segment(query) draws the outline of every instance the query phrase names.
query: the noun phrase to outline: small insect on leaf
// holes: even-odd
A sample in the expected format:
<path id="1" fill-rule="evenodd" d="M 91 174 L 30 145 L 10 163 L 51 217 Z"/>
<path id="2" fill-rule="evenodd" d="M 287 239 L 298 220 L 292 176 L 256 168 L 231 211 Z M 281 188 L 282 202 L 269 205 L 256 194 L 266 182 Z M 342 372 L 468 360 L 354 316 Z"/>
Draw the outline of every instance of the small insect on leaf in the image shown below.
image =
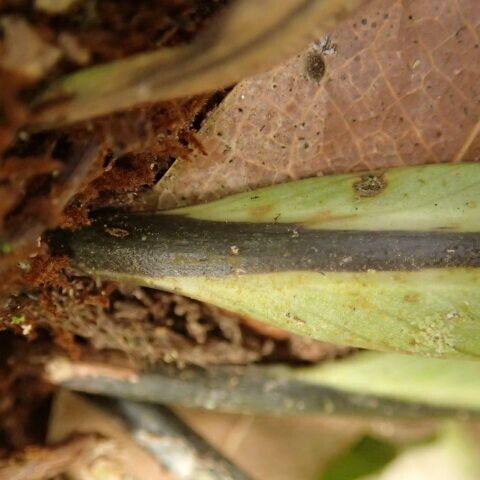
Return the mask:
<path id="1" fill-rule="evenodd" d="M 319 82 L 323 77 L 325 73 L 326 69 L 325 63 L 322 54 L 317 51 L 311 51 L 306 55 L 305 62 L 305 72 L 308 78 L 314 81 Z"/>

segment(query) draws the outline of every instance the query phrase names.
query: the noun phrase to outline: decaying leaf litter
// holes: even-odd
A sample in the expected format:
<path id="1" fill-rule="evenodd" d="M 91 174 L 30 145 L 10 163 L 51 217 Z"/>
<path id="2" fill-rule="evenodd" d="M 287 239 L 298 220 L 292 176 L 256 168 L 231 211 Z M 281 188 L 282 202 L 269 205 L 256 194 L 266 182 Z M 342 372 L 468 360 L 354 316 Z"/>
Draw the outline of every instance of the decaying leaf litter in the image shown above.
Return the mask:
<path id="1" fill-rule="evenodd" d="M 134 201 L 160 177 L 173 160 L 166 152 L 170 148 L 178 162 L 157 185 L 161 207 L 196 202 L 255 187 L 313 175 L 387 167 L 406 164 L 448 161 L 478 161 L 479 94 L 474 81 L 478 76 L 478 42 L 480 14 L 473 1 L 454 2 L 442 1 L 435 4 L 423 0 L 418 2 L 375 1 L 328 36 L 317 40 L 304 53 L 266 74 L 240 82 L 205 120 L 192 141 L 189 126 L 207 100 L 207 96 L 194 101 L 183 112 L 175 101 L 165 109 L 146 109 L 119 115 L 120 129 L 111 128 L 111 119 L 106 120 L 106 136 L 99 137 L 103 155 L 93 157 L 82 184 L 89 186 L 70 202 L 62 218 L 63 205 L 44 216 L 55 220 L 42 225 L 40 231 L 61 221 L 70 226 L 86 221 L 89 207 Z M 169 304 L 175 304 L 176 298 L 143 290 L 136 294 L 126 287 L 95 283 L 72 272 L 52 268 L 52 277 L 39 278 L 40 291 L 29 292 L 11 300 L 5 316 L 7 326 L 14 316 L 56 330 L 58 342 L 75 349 L 72 333 L 82 335 L 85 325 L 69 325 L 70 306 L 88 310 L 84 317 L 98 346 L 128 350 L 127 343 L 131 342 L 131 352 L 154 351 L 158 345 L 142 327 L 136 336 L 137 343 L 116 338 L 118 321 L 111 313 L 115 297 L 129 305 L 124 316 L 128 339 L 130 314 L 138 305 L 138 296 L 165 296 Z M 123 137 L 131 125 L 130 115 L 151 115 L 155 118 L 147 122 L 147 141 L 122 149 Z M 159 152 L 155 136 L 172 110 L 181 112 L 178 129 L 166 133 L 173 143 Z M 8 179 L 10 190 L 3 195 L 10 200 L 12 190 L 20 199 L 13 204 L 20 205 L 31 184 L 16 174 L 14 165 Z M 64 131 L 46 138 L 42 153 L 51 158 L 52 149 L 65 143 Z M 41 196 L 52 188 L 36 171 L 32 176 Z M 159 332 L 148 307 L 145 329 L 157 338 Z M 23 155 L 12 155 L 12 163 L 33 159 L 29 138 Z M 104 325 L 94 324 L 98 314 L 113 325 L 113 331 L 102 337 Z M 133 185 L 127 180 L 118 196 L 117 181 L 140 170 Z M 54 326 L 51 320 L 53 311 L 64 315 L 62 324 Z M 77 131 L 66 131 L 67 140 L 76 139 Z M 35 262 L 33 258 L 29 280 L 34 282 Z M 66 202 L 81 187 L 75 186 L 66 197 Z M 44 266 L 50 257 L 39 255 L 39 260 Z M 211 331 L 221 329 L 215 317 Z M 70 294 L 76 287 L 89 293 Z M 47 173 L 56 172 L 60 165 L 54 164 Z M 262 358 L 255 346 L 253 359 Z M 42 303 L 38 313 L 37 296 L 41 295 Z M 56 296 L 61 298 L 59 306 L 51 299 Z M 35 199 L 30 207 L 34 212 L 37 207 Z"/>

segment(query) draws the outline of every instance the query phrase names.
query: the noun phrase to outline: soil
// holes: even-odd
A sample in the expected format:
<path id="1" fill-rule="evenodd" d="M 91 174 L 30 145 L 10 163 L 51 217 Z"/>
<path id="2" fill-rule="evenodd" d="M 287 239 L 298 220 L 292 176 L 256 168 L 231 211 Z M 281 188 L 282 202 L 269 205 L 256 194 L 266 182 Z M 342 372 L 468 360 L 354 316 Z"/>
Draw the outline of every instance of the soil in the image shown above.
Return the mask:
<path id="1" fill-rule="evenodd" d="M 44 431 L 34 420 L 47 406 L 53 388 L 40 381 L 28 365 L 18 361 L 19 356 L 27 358 L 33 345 L 48 349 L 55 345 L 76 358 L 90 348 L 119 350 L 142 367 L 161 361 L 182 365 L 241 364 L 264 361 L 314 362 L 344 354 L 346 350 L 281 332 L 221 310 L 174 294 L 110 282 L 101 282 L 76 271 L 65 256 L 52 256 L 42 236 L 47 230 L 58 226 L 71 229 L 87 224 L 94 209 L 107 206 L 128 207 L 158 181 L 177 156 L 187 157 L 202 148 L 194 133 L 226 92 L 149 105 L 57 130 L 30 133 L 22 127 L 29 122 L 29 114 L 22 103 L 29 93 L 56 77 L 86 66 L 122 58 L 132 54 L 191 40 L 228 1 L 224 0 L 143 0 L 138 2 L 76 1 L 69 10 L 54 14 L 38 8 L 39 1 L 0 1 L 0 14 L 23 20 L 41 41 L 63 48 L 62 59 L 33 79 L 21 71 L 0 68 L 0 150 L 3 154 L 0 164 L 0 328 L 2 382 L 0 386 L 0 446 L 6 451 L 41 442 Z M 9 39 L 5 27 L 0 39 L 0 47 Z"/>

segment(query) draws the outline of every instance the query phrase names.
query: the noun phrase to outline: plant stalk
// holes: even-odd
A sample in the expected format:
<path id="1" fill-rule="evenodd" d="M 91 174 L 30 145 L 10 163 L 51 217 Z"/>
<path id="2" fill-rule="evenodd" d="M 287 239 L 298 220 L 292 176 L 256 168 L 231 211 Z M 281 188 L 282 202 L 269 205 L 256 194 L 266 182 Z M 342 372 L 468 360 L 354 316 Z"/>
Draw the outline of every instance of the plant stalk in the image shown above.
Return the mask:
<path id="1" fill-rule="evenodd" d="M 94 363 L 76 362 L 61 358 L 52 359 L 45 367 L 45 375 L 49 381 L 75 391 L 158 404 L 173 404 L 187 407 L 230 412 L 302 415 L 345 415 L 376 416 L 411 419 L 420 418 L 466 417 L 477 418 L 480 414 L 480 363 L 460 360 L 442 360 L 373 352 L 358 352 L 345 359 L 304 367 L 294 367 L 278 365 L 216 366 L 205 369 L 194 367 L 179 369 L 172 365 L 161 365 L 150 371 L 128 373 L 110 364 L 108 369 Z"/>
<path id="2" fill-rule="evenodd" d="M 399 168 L 379 173 L 343 175 L 308 179 L 235 195 L 212 203 L 170 211 L 149 213 L 119 212 L 98 214 L 92 226 L 72 233 L 58 232 L 51 237 L 56 248 L 70 255 L 81 268 L 93 275 L 176 292 L 297 333 L 325 341 L 375 350 L 398 351 L 442 358 L 478 358 L 480 354 L 480 217 L 480 163 Z"/>

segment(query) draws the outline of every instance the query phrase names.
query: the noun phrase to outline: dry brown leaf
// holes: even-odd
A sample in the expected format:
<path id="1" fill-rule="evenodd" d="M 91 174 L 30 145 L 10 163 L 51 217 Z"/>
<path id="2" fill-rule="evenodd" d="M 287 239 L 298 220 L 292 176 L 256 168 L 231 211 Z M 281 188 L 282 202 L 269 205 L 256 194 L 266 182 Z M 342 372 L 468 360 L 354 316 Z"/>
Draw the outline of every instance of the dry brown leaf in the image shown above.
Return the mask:
<path id="1" fill-rule="evenodd" d="M 362 11 L 333 31 L 328 42 L 323 41 L 271 71 L 239 83 L 219 107 L 206 121 L 198 133 L 198 138 L 207 154 L 199 152 L 189 159 L 179 159 L 157 186 L 160 208 L 193 203 L 260 186 L 316 175 L 416 164 L 443 162 L 476 161 L 480 160 L 480 3 L 476 0 L 373 0 Z M 322 77 L 322 59 L 326 70 Z"/>

